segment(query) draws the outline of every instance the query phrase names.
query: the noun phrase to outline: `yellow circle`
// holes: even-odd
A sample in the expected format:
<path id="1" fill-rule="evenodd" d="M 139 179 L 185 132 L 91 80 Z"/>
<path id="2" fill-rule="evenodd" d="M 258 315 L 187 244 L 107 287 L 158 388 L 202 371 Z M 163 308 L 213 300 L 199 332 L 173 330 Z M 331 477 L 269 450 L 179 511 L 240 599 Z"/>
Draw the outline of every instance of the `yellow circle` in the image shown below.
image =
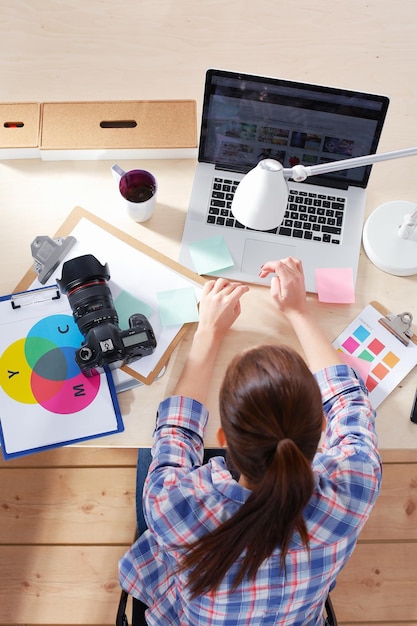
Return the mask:
<path id="1" fill-rule="evenodd" d="M 9 346 L 4 352 L 0 358 L 0 385 L 7 394 L 13 399 L 19 402 L 29 404 L 36 404 L 37 402 L 32 392 L 31 385 L 31 377 L 32 371 L 26 360 L 24 351 L 25 343 L 25 339 L 20 339 Z"/>

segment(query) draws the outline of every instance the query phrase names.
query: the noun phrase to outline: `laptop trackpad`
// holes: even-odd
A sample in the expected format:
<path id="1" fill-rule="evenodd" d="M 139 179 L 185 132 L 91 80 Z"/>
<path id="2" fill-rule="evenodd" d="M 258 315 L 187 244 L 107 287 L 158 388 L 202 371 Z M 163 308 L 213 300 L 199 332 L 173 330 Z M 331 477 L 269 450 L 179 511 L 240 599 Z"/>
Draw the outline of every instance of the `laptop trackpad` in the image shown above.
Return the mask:
<path id="1" fill-rule="evenodd" d="M 248 274 L 254 276 L 258 276 L 262 266 L 265 262 L 277 260 L 292 256 L 296 256 L 296 246 L 280 244 L 280 243 L 269 242 L 247 239 L 245 243 L 242 261 L 241 270 L 244 274 Z"/>

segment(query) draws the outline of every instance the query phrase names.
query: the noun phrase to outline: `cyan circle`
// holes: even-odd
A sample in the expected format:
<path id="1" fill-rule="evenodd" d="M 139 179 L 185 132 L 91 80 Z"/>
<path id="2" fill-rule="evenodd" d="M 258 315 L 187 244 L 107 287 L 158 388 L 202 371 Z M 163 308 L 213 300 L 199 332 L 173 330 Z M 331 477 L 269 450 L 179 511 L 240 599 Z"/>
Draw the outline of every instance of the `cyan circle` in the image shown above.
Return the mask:
<path id="1" fill-rule="evenodd" d="M 35 324 L 28 333 L 27 338 L 36 337 L 47 339 L 59 347 L 71 346 L 78 349 L 83 341 L 83 337 L 72 317 L 72 316 L 64 314 L 58 314 L 47 317 L 41 320 Z"/>
<path id="2" fill-rule="evenodd" d="M 28 332 L 25 344 L 25 357 L 30 367 L 42 378 L 54 381 L 65 380 L 79 375 L 79 369 L 75 362 L 75 350 L 81 345 L 83 338 L 71 315 L 57 314 L 43 319 L 36 323 Z"/>

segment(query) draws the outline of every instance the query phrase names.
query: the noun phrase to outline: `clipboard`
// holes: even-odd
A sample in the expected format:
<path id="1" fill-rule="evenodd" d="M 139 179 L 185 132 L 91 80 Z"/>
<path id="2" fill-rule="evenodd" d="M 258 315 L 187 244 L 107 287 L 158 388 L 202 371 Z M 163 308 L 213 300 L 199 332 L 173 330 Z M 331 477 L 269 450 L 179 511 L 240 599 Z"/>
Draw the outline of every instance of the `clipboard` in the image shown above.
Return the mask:
<path id="1" fill-rule="evenodd" d="M 52 448 L 75 443 L 123 431 L 124 428 L 112 376 L 107 372 L 88 378 L 83 375 L 75 362 L 75 352 L 82 337 L 68 309 L 68 304 L 57 288 L 49 286 L 29 291 L 14 293 L 0 298 L 0 439 L 3 457 L 8 459 Z"/>
<path id="2" fill-rule="evenodd" d="M 197 305 L 205 279 L 182 265 L 134 238 L 80 207 L 75 207 L 54 236 L 61 239 L 73 235 L 77 240 L 66 259 L 88 253 L 93 254 L 103 263 L 108 262 L 111 276 L 110 286 L 112 290 L 121 286 L 123 291 L 129 293 L 149 306 L 152 313 L 148 317 L 154 329 L 158 345 L 154 354 L 122 367 L 121 370 L 145 384 L 150 384 L 160 375 L 174 350 L 188 330 L 190 323 L 186 322 L 166 327 L 159 323 L 157 297 L 163 291 L 174 288 L 194 290 Z M 35 271 L 32 267 L 17 285 L 16 290 L 21 291 L 40 286 Z M 129 280 L 129 274 L 125 267 L 136 268 L 136 284 Z M 60 264 L 47 284 L 53 284 L 56 276 L 61 276 L 62 264 Z M 153 272 L 152 280 L 142 272 Z M 116 311 L 119 306 L 113 292 Z M 131 310 L 132 314 L 140 311 Z M 122 265 L 119 258 L 123 259 Z"/>
<path id="3" fill-rule="evenodd" d="M 365 382 L 372 405 L 376 409 L 393 390 L 400 384 L 403 379 L 417 364 L 417 336 L 412 327 L 412 315 L 408 312 L 397 314 L 390 313 L 387 308 L 378 302 L 372 301 L 364 308 L 336 339 L 333 344 L 341 354 L 343 360 L 355 369 Z"/>

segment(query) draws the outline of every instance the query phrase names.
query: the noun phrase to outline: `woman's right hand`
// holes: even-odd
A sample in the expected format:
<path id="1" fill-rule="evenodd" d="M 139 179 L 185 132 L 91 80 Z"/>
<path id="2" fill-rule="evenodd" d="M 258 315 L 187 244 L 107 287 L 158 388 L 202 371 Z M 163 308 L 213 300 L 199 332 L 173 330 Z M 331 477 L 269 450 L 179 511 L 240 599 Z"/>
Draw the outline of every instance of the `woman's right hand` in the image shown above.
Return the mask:
<path id="1" fill-rule="evenodd" d="M 297 336 L 302 346 L 308 362 L 313 371 L 342 362 L 340 355 L 334 348 L 318 323 L 315 317 L 309 309 L 307 302 L 302 264 L 299 260 L 291 257 L 278 261 L 271 261 L 264 264 L 260 276 L 264 277 L 271 273 L 275 274 L 271 281 L 271 296 L 279 310 L 286 316 Z"/>
<path id="2" fill-rule="evenodd" d="M 264 264 L 259 277 L 265 277 L 273 272 L 270 290 L 271 296 L 277 307 L 283 314 L 290 318 L 293 313 L 307 313 L 307 305 L 305 285 L 303 269 L 301 261 L 292 257 L 275 261 L 270 261 Z"/>

